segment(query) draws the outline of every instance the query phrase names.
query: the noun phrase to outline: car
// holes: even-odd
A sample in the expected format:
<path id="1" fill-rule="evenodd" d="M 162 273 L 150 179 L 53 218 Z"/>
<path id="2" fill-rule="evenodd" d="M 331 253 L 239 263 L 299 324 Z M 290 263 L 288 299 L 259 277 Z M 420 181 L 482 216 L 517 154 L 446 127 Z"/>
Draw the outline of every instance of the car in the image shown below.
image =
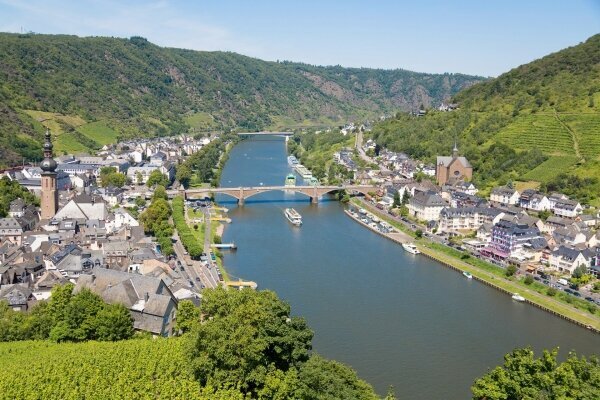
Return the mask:
<path id="1" fill-rule="evenodd" d="M 184 267 L 182 266 L 178 267 L 180 268 L 180 271 L 185 271 Z"/>
<path id="2" fill-rule="evenodd" d="M 571 289 L 567 288 L 563 290 L 565 291 L 565 292 L 570 294 L 574 294 L 574 293 Z"/>
<path id="3" fill-rule="evenodd" d="M 534 280 L 539 281 L 541 281 L 541 278 L 538 276 L 534 276 Z"/>
<path id="4" fill-rule="evenodd" d="M 201 281 L 200 277 L 196 277 L 195 279 L 198 283 L 199 282 Z"/>
<path id="5" fill-rule="evenodd" d="M 191 280 L 189 280 L 190 287 L 191 285 L 193 287 L 194 286 L 194 282 Z"/>
<path id="6" fill-rule="evenodd" d="M 584 298 L 586 299 L 584 300 L 586 300 L 593 303 L 594 301 L 594 299 L 592 297 L 588 296 Z"/>
<path id="7" fill-rule="evenodd" d="M 581 294 L 577 291 L 573 291 L 573 295 L 575 295 L 577 297 L 581 297 Z"/>
<path id="8" fill-rule="evenodd" d="M 548 285 L 550 282 L 546 279 L 545 278 L 542 282 L 543 284 Z"/>

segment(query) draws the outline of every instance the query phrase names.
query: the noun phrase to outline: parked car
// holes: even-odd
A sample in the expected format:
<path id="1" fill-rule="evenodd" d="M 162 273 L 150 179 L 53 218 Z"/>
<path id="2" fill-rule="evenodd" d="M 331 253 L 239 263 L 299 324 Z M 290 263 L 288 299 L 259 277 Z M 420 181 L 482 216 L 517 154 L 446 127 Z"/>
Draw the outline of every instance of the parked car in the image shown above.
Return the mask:
<path id="1" fill-rule="evenodd" d="M 586 300 L 593 303 L 594 301 L 594 299 L 592 297 L 588 296 L 584 298 L 586 299 L 584 300 Z"/>
<path id="2" fill-rule="evenodd" d="M 201 281 L 200 277 L 196 277 L 195 279 L 198 283 L 199 282 Z"/>

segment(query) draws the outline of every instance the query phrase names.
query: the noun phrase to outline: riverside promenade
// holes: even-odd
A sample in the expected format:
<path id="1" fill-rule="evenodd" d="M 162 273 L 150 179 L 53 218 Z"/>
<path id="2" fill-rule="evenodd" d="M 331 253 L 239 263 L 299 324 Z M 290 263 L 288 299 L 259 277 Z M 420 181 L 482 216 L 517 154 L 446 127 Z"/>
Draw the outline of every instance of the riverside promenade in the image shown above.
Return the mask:
<path id="1" fill-rule="evenodd" d="M 570 306 L 544 294 L 538 292 L 518 283 L 491 273 L 457 258 L 438 251 L 424 245 L 429 240 L 424 238 L 414 242 L 423 255 L 438 262 L 443 265 L 461 273 L 466 272 L 471 273 L 474 279 L 484 284 L 509 295 L 519 292 L 525 298 L 525 302 L 600 335 L 600 318 L 585 311 Z M 373 231 L 399 244 L 411 241 L 415 238 L 404 232 L 386 234 L 375 229 L 364 223 L 345 210 L 346 214 Z M 396 224 L 402 224 L 402 221 L 378 209 L 367 202 L 359 198 L 355 199 L 361 206 L 374 215 L 385 221 L 392 221 Z"/>

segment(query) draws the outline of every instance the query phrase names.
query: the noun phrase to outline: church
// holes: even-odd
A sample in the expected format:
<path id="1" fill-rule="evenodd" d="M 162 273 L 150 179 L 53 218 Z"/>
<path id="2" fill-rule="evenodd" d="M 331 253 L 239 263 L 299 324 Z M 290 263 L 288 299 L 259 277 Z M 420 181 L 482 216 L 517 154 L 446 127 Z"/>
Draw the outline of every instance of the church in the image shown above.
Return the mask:
<path id="1" fill-rule="evenodd" d="M 471 165 L 465 157 L 459 156 L 458 148 L 455 142 L 455 144 L 452 152 L 452 156 L 438 156 L 436 164 L 436 178 L 438 185 L 442 185 L 455 183 L 457 181 L 467 181 L 471 180 L 473 170 Z"/>

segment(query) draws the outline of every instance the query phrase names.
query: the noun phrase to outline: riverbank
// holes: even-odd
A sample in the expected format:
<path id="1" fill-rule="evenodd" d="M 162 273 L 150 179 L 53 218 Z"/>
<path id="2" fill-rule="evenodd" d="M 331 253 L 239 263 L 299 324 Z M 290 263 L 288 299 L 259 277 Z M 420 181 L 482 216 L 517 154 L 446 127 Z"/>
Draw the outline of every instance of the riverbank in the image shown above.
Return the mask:
<path id="1" fill-rule="evenodd" d="M 521 282 L 511 280 L 490 272 L 491 268 L 499 268 L 490 264 L 489 268 L 485 268 L 468 263 L 462 259 L 437 249 L 438 244 L 424 238 L 415 240 L 415 243 L 423 255 L 436 261 L 461 273 L 465 271 L 471 273 L 474 279 L 509 295 L 519 293 L 525 298 L 526 302 L 554 315 L 586 328 L 600 335 L 600 318 L 595 315 L 568 305 L 559 301 L 552 297 L 538 292 Z M 396 228 L 404 231 L 408 235 L 406 227 L 382 211 L 361 199 L 353 198 L 352 203 L 361 206 Z M 467 253 L 457 252 L 462 256 Z"/>

